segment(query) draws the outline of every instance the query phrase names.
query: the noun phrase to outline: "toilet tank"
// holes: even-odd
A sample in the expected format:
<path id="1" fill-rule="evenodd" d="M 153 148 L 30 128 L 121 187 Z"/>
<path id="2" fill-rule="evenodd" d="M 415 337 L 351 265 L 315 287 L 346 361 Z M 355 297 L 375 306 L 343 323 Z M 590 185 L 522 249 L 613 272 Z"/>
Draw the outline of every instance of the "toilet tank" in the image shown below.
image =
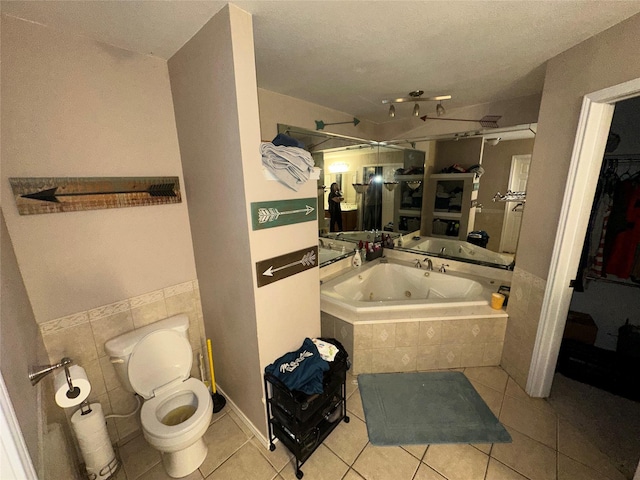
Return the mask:
<path id="1" fill-rule="evenodd" d="M 177 332 L 188 340 L 189 317 L 185 314 L 179 314 L 174 316 L 161 320 L 113 338 L 107 341 L 104 346 L 106 353 L 110 356 L 110 360 L 122 385 L 127 392 L 135 393 L 135 392 L 129 381 L 128 372 L 128 364 L 130 356 L 136 344 L 143 338 L 150 333 L 160 330 L 173 330 Z"/>

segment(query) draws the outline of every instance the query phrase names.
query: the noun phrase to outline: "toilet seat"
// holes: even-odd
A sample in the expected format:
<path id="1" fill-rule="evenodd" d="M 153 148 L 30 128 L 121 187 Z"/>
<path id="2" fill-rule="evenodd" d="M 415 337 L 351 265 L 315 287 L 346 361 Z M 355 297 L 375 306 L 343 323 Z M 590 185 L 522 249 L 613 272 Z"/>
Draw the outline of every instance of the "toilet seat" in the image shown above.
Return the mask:
<path id="1" fill-rule="evenodd" d="M 128 367 L 129 380 L 134 390 L 145 399 L 140 412 L 140 418 L 144 433 L 151 444 L 163 451 L 174 451 L 183 448 L 202 436 L 208 427 L 213 412 L 211 395 L 208 388 L 198 379 L 189 377 L 192 363 L 192 351 L 188 340 L 173 330 L 161 330 L 150 333 L 138 342 L 131 354 Z M 158 410 L 167 402 L 176 400 L 175 407 L 195 404 L 196 410 L 188 419 L 176 425 L 169 426 L 162 423 Z M 182 395 L 189 396 L 182 405 L 175 398 Z"/>
<path id="2" fill-rule="evenodd" d="M 141 409 L 141 422 L 146 434 L 158 439 L 169 439 L 177 437 L 191 431 L 195 425 L 196 426 L 202 423 L 205 431 L 208 426 L 212 415 L 212 404 L 211 395 L 207 387 L 199 380 L 195 378 L 190 378 L 165 392 L 144 402 Z M 171 426 L 164 425 L 158 417 L 156 413 L 158 409 L 166 402 L 184 393 L 188 394 L 191 393 L 196 397 L 197 405 L 196 410 L 190 418 L 179 424 Z M 200 429 L 196 428 L 196 432 Z"/>
<path id="3" fill-rule="evenodd" d="M 128 365 L 128 375 L 132 388 L 146 400 L 155 396 L 157 391 L 161 391 L 163 387 L 189 378 L 192 364 L 192 351 L 188 340 L 173 330 L 159 330 L 148 334 L 137 343 L 131 354 Z"/>

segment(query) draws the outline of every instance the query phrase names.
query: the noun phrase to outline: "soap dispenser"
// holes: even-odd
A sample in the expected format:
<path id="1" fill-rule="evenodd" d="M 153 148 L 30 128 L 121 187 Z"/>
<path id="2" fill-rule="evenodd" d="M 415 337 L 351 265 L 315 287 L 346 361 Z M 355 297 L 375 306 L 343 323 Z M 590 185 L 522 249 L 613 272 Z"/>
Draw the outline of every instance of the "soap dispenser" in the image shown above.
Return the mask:
<path id="1" fill-rule="evenodd" d="M 361 252 L 357 249 L 355 249 L 355 251 L 354 255 L 352 259 L 352 263 L 353 267 L 360 267 L 362 264 L 362 259 L 360 253 Z"/>

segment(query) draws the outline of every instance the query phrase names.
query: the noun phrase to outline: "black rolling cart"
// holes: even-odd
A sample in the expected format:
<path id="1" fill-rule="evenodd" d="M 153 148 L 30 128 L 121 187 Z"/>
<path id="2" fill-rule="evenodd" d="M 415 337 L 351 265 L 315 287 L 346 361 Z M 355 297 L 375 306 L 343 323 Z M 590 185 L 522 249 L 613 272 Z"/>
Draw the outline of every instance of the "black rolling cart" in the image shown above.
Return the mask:
<path id="1" fill-rule="evenodd" d="M 276 447 L 273 440 L 278 439 L 294 454 L 296 462 L 296 478 L 303 479 L 303 473 L 300 469 L 316 449 L 342 421 L 348 423 L 350 419 L 346 414 L 346 372 L 349 367 L 348 356 L 341 344 L 334 339 L 325 338 L 325 340 L 339 347 L 340 352 L 330 364 L 330 370 L 324 373 L 323 382 L 323 393 L 308 395 L 302 392 L 290 390 L 277 377 L 265 372 L 264 379 L 268 424 L 269 446 L 270 451 L 274 451 Z"/>

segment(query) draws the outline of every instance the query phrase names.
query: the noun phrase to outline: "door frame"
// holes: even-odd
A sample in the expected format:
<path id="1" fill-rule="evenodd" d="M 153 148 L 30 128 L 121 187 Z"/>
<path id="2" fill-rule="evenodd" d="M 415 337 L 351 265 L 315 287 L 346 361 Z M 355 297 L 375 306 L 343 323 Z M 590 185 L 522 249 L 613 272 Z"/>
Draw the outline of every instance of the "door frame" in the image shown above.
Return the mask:
<path id="1" fill-rule="evenodd" d="M 504 210 L 502 228 L 500 238 L 500 242 L 498 250 L 499 253 L 504 253 L 505 235 L 507 228 L 508 221 L 513 221 L 512 215 L 512 209 L 515 208 L 507 204 Z M 514 179 L 516 162 L 526 160 L 530 164 L 532 155 L 530 154 L 524 154 L 512 155 L 509 178 L 507 189 L 512 192 L 512 186 Z M 516 240 L 516 250 L 517 248 L 517 238 Z"/>
<path id="2" fill-rule="evenodd" d="M 560 346 L 573 291 L 569 284 L 575 276 L 578 267 L 604 153 L 606 143 L 616 102 L 640 96 L 640 77 L 633 80 L 588 94 L 584 96 L 564 195 L 540 317 L 526 388 L 526 392 L 532 397 L 548 397 L 551 389 Z"/>

